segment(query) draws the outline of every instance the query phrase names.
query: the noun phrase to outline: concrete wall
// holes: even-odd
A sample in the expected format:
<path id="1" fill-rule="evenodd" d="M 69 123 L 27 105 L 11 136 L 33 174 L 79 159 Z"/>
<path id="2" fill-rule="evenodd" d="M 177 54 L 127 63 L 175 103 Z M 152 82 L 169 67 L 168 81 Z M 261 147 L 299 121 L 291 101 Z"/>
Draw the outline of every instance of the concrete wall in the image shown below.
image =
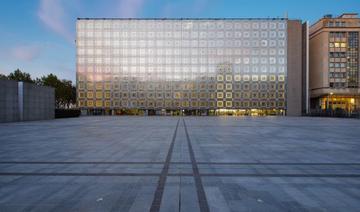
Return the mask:
<path id="1" fill-rule="evenodd" d="M 287 40 L 288 38 L 287 53 L 288 58 L 287 63 L 287 116 L 302 116 L 302 99 L 303 81 L 302 83 L 303 75 L 302 77 L 303 68 L 302 64 L 303 62 L 302 58 L 303 54 L 303 48 L 302 41 L 303 43 L 302 34 L 302 22 L 297 20 L 288 20 L 288 28 L 287 32 L 288 32 Z"/>
<path id="2" fill-rule="evenodd" d="M 14 81 L 6 80 L 1 80 L 0 78 L 0 122 L 9 122 L 18 121 L 19 119 L 18 96 L 18 82 Z"/>
<path id="3" fill-rule="evenodd" d="M 38 86 L 30 83 L 26 83 L 7 80 L 0 80 L 0 122 L 28 121 L 34 120 L 53 119 L 55 116 L 55 92 L 54 88 L 43 86 Z"/>
<path id="4" fill-rule="evenodd" d="M 310 57 L 309 63 L 310 67 L 309 76 L 309 81 L 310 79 L 309 86 L 310 90 L 317 89 L 325 88 L 329 87 L 328 74 L 329 76 L 328 63 L 328 51 L 329 53 L 328 44 L 328 33 L 320 33 L 315 36 L 310 37 L 309 54 L 309 59 Z"/>
<path id="5" fill-rule="evenodd" d="M 24 83 L 23 98 L 23 105 L 24 103 L 23 112 L 23 116 L 24 120 L 36 120 L 49 119 L 53 119 L 55 115 L 55 99 L 54 88 L 49 87 L 45 86 L 37 86 L 33 84 L 29 83 Z"/>

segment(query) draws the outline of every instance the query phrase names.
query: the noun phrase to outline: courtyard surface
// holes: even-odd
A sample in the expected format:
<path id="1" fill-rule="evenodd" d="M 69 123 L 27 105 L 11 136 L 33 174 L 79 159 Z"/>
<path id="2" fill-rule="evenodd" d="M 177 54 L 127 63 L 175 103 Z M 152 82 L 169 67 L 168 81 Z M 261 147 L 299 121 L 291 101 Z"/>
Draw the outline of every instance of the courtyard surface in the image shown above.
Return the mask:
<path id="1" fill-rule="evenodd" d="M 360 120 L 323 118 L 259 117 L 88 117 L 70 119 L 0 124 L 0 211 L 162 211 L 300 211 L 358 211 L 360 207 Z"/>

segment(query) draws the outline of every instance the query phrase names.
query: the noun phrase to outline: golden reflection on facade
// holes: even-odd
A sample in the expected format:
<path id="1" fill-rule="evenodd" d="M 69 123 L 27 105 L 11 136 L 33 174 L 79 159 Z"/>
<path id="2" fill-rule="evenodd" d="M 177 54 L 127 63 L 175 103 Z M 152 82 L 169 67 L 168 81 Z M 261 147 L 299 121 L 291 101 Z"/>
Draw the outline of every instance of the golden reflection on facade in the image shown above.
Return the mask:
<path id="1" fill-rule="evenodd" d="M 220 109 L 243 110 L 259 109 L 257 110 L 282 112 L 286 110 L 287 46 L 287 21 L 282 19 L 78 19 L 77 24 L 77 84 L 78 106 L 83 109 L 89 111 L 95 109 L 110 110 L 116 113 L 121 110 L 128 109 L 155 110 L 212 110 L 216 111 Z"/>

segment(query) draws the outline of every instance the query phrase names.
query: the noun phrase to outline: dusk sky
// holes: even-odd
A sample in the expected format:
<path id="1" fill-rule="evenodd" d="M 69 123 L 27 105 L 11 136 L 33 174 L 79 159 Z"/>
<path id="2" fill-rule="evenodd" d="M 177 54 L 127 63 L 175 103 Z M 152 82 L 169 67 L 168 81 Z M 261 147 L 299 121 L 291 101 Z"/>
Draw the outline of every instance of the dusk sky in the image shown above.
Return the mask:
<path id="1" fill-rule="evenodd" d="M 93 0 L 1 0 L 0 5 L 0 73 L 7 74 L 18 68 L 31 74 L 33 78 L 53 73 L 63 79 L 75 80 L 75 22 L 77 17 L 90 18 L 107 18 L 126 17 L 149 18 L 153 17 L 158 18 L 168 17 L 173 18 L 189 17 L 202 18 L 252 18 L 283 17 L 287 12 L 289 19 L 301 19 L 312 23 L 326 14 L 339 15 L 344 12 L 353 12 L 360 13 L 360 0 L 304 0 L 300 1 L 288 0 L 227 0 L 221 1 L 209 0 Z"/>

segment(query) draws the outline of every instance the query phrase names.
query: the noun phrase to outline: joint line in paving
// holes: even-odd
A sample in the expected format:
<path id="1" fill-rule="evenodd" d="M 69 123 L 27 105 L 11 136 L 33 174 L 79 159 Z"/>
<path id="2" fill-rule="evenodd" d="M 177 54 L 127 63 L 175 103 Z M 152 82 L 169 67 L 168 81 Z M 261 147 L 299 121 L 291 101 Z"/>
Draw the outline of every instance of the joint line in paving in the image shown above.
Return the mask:
<path id="1" fill-rule="evenodd" d="M 38 165 L 36 164 L 45 165 L 58 164 L 62 165 L 83 164 L 88 165 L 95 164 L 118 165 L 161 165 L 165 163 L 163 162 L 139 161 L 122 161 L 124 162 L 118 161 L 78 161 L 0 161 L 0 164 L 21 164 Z M 291 163 L 283 162 L 197 162 L 198 165 L 235 165 L 233 166 L 251 165 L 255 166 L 259 165 L 263 166 L 270 165 L 283 166 L 281 165 L 290 166 L 360 166 L 360 163 L 316 163 L 318 162 L 313 163 L 289 162 Z M 170 162 L 170 164 L 192 164 L 189 162 Z"/>
<path id="2" fill-rule="evenodd" d="M 185 131 L 188 147 L 190 155 L 190 158 L 192 166 L 197 194 L 199 203 L 200 211 L 203 212 L 209 212 L 209 207 L 204 189 L 199 171 L 196 160 L 194 152 L 192 146 L 191 142 L 186 125 L 185 121 L 183 118 L 183 123 Z"/>
<path id="3" fill-rule="evenodd" d="M 129 176 L 138 177 L 158 177 L 162 174 L 154 173 L 108 173 L 98 172 L 94 173 L 76 172 L 0 172 L 0 176 L 71 176 L 87 176 L 106 177 L 110 177 L 114 176 L 125 177 Z M 283 174 L 279 173 L 275 174 L 263 174 L 259 173 L 249 174 L 244 173 L 240 174 L 236 173 L 210 173 L 206 174 L 200 174 L 200 176 L 211 177 L 252 177 L 275 178 L 282 177 L 291 178 L 360 178 L 360 174 L 330 174 L 332 173 L 326 174 Z M 168 173 L 167 176 L 186 177 L 191 177 L 191 176 L 195 177 L 194 173 Z"/>
<path id="4" fill-rule="evenodd" d="M 171 159 L 174 146 L 177 132 L 180 120 L 181 119 L 178 119 L 174 133 L 172 139 L 167 155 L 166 160 L 159 178 L 158 183 L 154 196 L 150 210 L 152 212 L 159 212 L 163 194 L 164 192 L 165 185 L 169 170 L 170 164 Z"/>

